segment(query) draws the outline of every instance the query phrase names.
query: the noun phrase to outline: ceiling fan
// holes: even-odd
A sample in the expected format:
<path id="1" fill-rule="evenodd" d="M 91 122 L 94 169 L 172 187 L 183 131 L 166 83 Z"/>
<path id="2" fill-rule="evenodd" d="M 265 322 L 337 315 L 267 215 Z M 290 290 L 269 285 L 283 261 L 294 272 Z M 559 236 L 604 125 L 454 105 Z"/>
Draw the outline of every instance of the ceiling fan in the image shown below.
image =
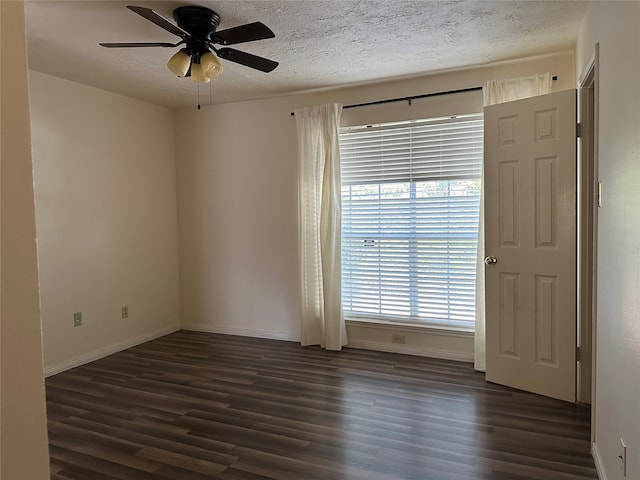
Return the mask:
<path id="1" fill-rule="evenodd" d="M 172 48 L 185 45 L 169 59 L 167 66 L 174 74 L 181 77 L 190 76 L 195 83 L 207 83 L 222 72 L 222 67 L 217 57 L 265 72 L 270 72 L 278 66 L 278 62 L 234 49 L 225 46 L 276 37 L 274 33 L 260 21 L 219 31 L 215 31 L 220 22 L 220 16 L 214 11 L 208 8 L 199 6 L 185 6 L 177 8 L 173 11 L 173 17 L 177 25 L 166 19 L 151 9 L 137 6 L 127 6 L 127 8 L 181 39 L 175 44 L 167 42 L 117 43 L 100 43 L 102 47 L 113 48 L 146 47 L 167 47 Z M 216 48 L 215 45 L 223 45 L 223 48 Z"/>

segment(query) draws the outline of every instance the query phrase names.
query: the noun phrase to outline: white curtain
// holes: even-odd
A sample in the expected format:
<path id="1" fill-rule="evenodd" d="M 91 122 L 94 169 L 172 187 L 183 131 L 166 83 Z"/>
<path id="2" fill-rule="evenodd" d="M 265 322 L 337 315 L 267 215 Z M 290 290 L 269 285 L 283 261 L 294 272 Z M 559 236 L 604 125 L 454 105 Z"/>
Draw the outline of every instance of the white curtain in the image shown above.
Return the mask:
<path id="1" fill-rule="evenodd" d="M 339 129 L 342 106 L 337 103 L 294 110 L 298 136 L 299 220 L 299 244 L 301 292 L 302 296 L 301 345 L 319 345 L 330 350 L 340 350 L 347 342 L 346 328 L 342 310 L 341 287 L 341 197 L 339 143 Z"/>
<path id="2" fill-rule="evenodd" d="M 486 81 L 483 86 L 484 106 L 517 100 L 534 96 L 546 94 L 551 92 L 551 74 L 548 72 L 541 74 L 537 74 L 529 76 L 513 78 L 508 78 Z"/>
<path id="3" fill-rule="evenodd" d="M 549 72 L 524 77 L 499 79 L 486 81 L 483 86 L 484 106 L 507 102 L 549 93 L 551 92 L 551 76 Z M 484 178 L 481 189 L 480 212 L 478 238 L 478 248 L 476 286 L 476 314 L 475 337 L 475 351 L 474 368 L 479 371 L 486 371 L 485 303 L 484 226 Z"/>

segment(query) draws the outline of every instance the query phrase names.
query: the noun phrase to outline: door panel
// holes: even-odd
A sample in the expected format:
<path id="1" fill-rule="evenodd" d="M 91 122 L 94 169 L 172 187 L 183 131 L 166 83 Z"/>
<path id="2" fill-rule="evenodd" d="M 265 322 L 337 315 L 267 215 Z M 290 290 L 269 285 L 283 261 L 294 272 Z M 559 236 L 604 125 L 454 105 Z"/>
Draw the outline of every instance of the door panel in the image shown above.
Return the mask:
<path id="1" fill-rule="evenodd" d="M 485 265 L 486 291 L 487 380 L 568 401 L 575 402 L 576 284 L 576 97 L 575 89 L 546 95 L 485 107 L 485 250 L 487 255 L 497 257 L 497 263 Z"/>
<path id="2" fill-rule="evenodd" d="M 500 317 L 500 355 L 506 358 L 520 360 L 520 307 L 520 275 L 511 273 L 500 273 L 500 309 L 499 313 Z"/>
<path id="3" fill-rule="evenodd" d="M 502 247 L 519 247 L 519 218 L 520 176 L 519 161 L 507 161 L 499 163 L 499 213 L 500 243 Z"/>

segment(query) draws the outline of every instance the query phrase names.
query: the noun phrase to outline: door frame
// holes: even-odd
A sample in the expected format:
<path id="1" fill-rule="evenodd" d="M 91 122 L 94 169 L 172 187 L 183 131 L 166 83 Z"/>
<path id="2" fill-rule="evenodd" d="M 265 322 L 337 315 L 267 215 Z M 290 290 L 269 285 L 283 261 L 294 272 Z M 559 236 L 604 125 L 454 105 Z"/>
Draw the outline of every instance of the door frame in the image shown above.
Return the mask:
<path id="1" fill-rule="evenodd" d="M 577 402 L 592 404 L 591 433 L 592 442 L 595 437 L 595 408 L 597 324 L 597 240 L 598 213 L 601 197 L 598 170 L 599 68 L 599 44 L 596 43 L 592 57 L 580 77 L 578 84 L 578 110 L 582 133 L 578 147 L 579 151 L 577 166 L 578 174 L 578 217 L 578 267 L 577 344 L 580 348 L 581 357 L 578 363 L 577 388 Z"/>

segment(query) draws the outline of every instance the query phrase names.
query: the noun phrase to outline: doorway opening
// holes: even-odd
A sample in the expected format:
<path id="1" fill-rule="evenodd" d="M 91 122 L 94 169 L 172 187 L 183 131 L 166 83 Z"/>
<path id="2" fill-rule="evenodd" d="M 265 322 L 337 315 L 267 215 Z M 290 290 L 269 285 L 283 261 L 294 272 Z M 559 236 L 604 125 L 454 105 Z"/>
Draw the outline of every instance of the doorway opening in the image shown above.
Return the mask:
<path id="1" fill-rule="evenodd" d="M 598 180 L 598 134 L 598 55 L 599 49 L 596 43 L 594 54 L 579 82 L 578 115 L 581 132 L 578 147 L 578 188 L 577 211 L 578 256 L 577 343 L 579 348 L 580 356 L 577 366 L 577 402 L 594 405 L 595 400 L 593 393 L 595 389 L 596 336 L 597 268 L 597 225 L 598 207 L 600 203 L 600 188 Z M 595 421 L 592 417 L 592 440 L 595 434 L 594 429 Z"/>

